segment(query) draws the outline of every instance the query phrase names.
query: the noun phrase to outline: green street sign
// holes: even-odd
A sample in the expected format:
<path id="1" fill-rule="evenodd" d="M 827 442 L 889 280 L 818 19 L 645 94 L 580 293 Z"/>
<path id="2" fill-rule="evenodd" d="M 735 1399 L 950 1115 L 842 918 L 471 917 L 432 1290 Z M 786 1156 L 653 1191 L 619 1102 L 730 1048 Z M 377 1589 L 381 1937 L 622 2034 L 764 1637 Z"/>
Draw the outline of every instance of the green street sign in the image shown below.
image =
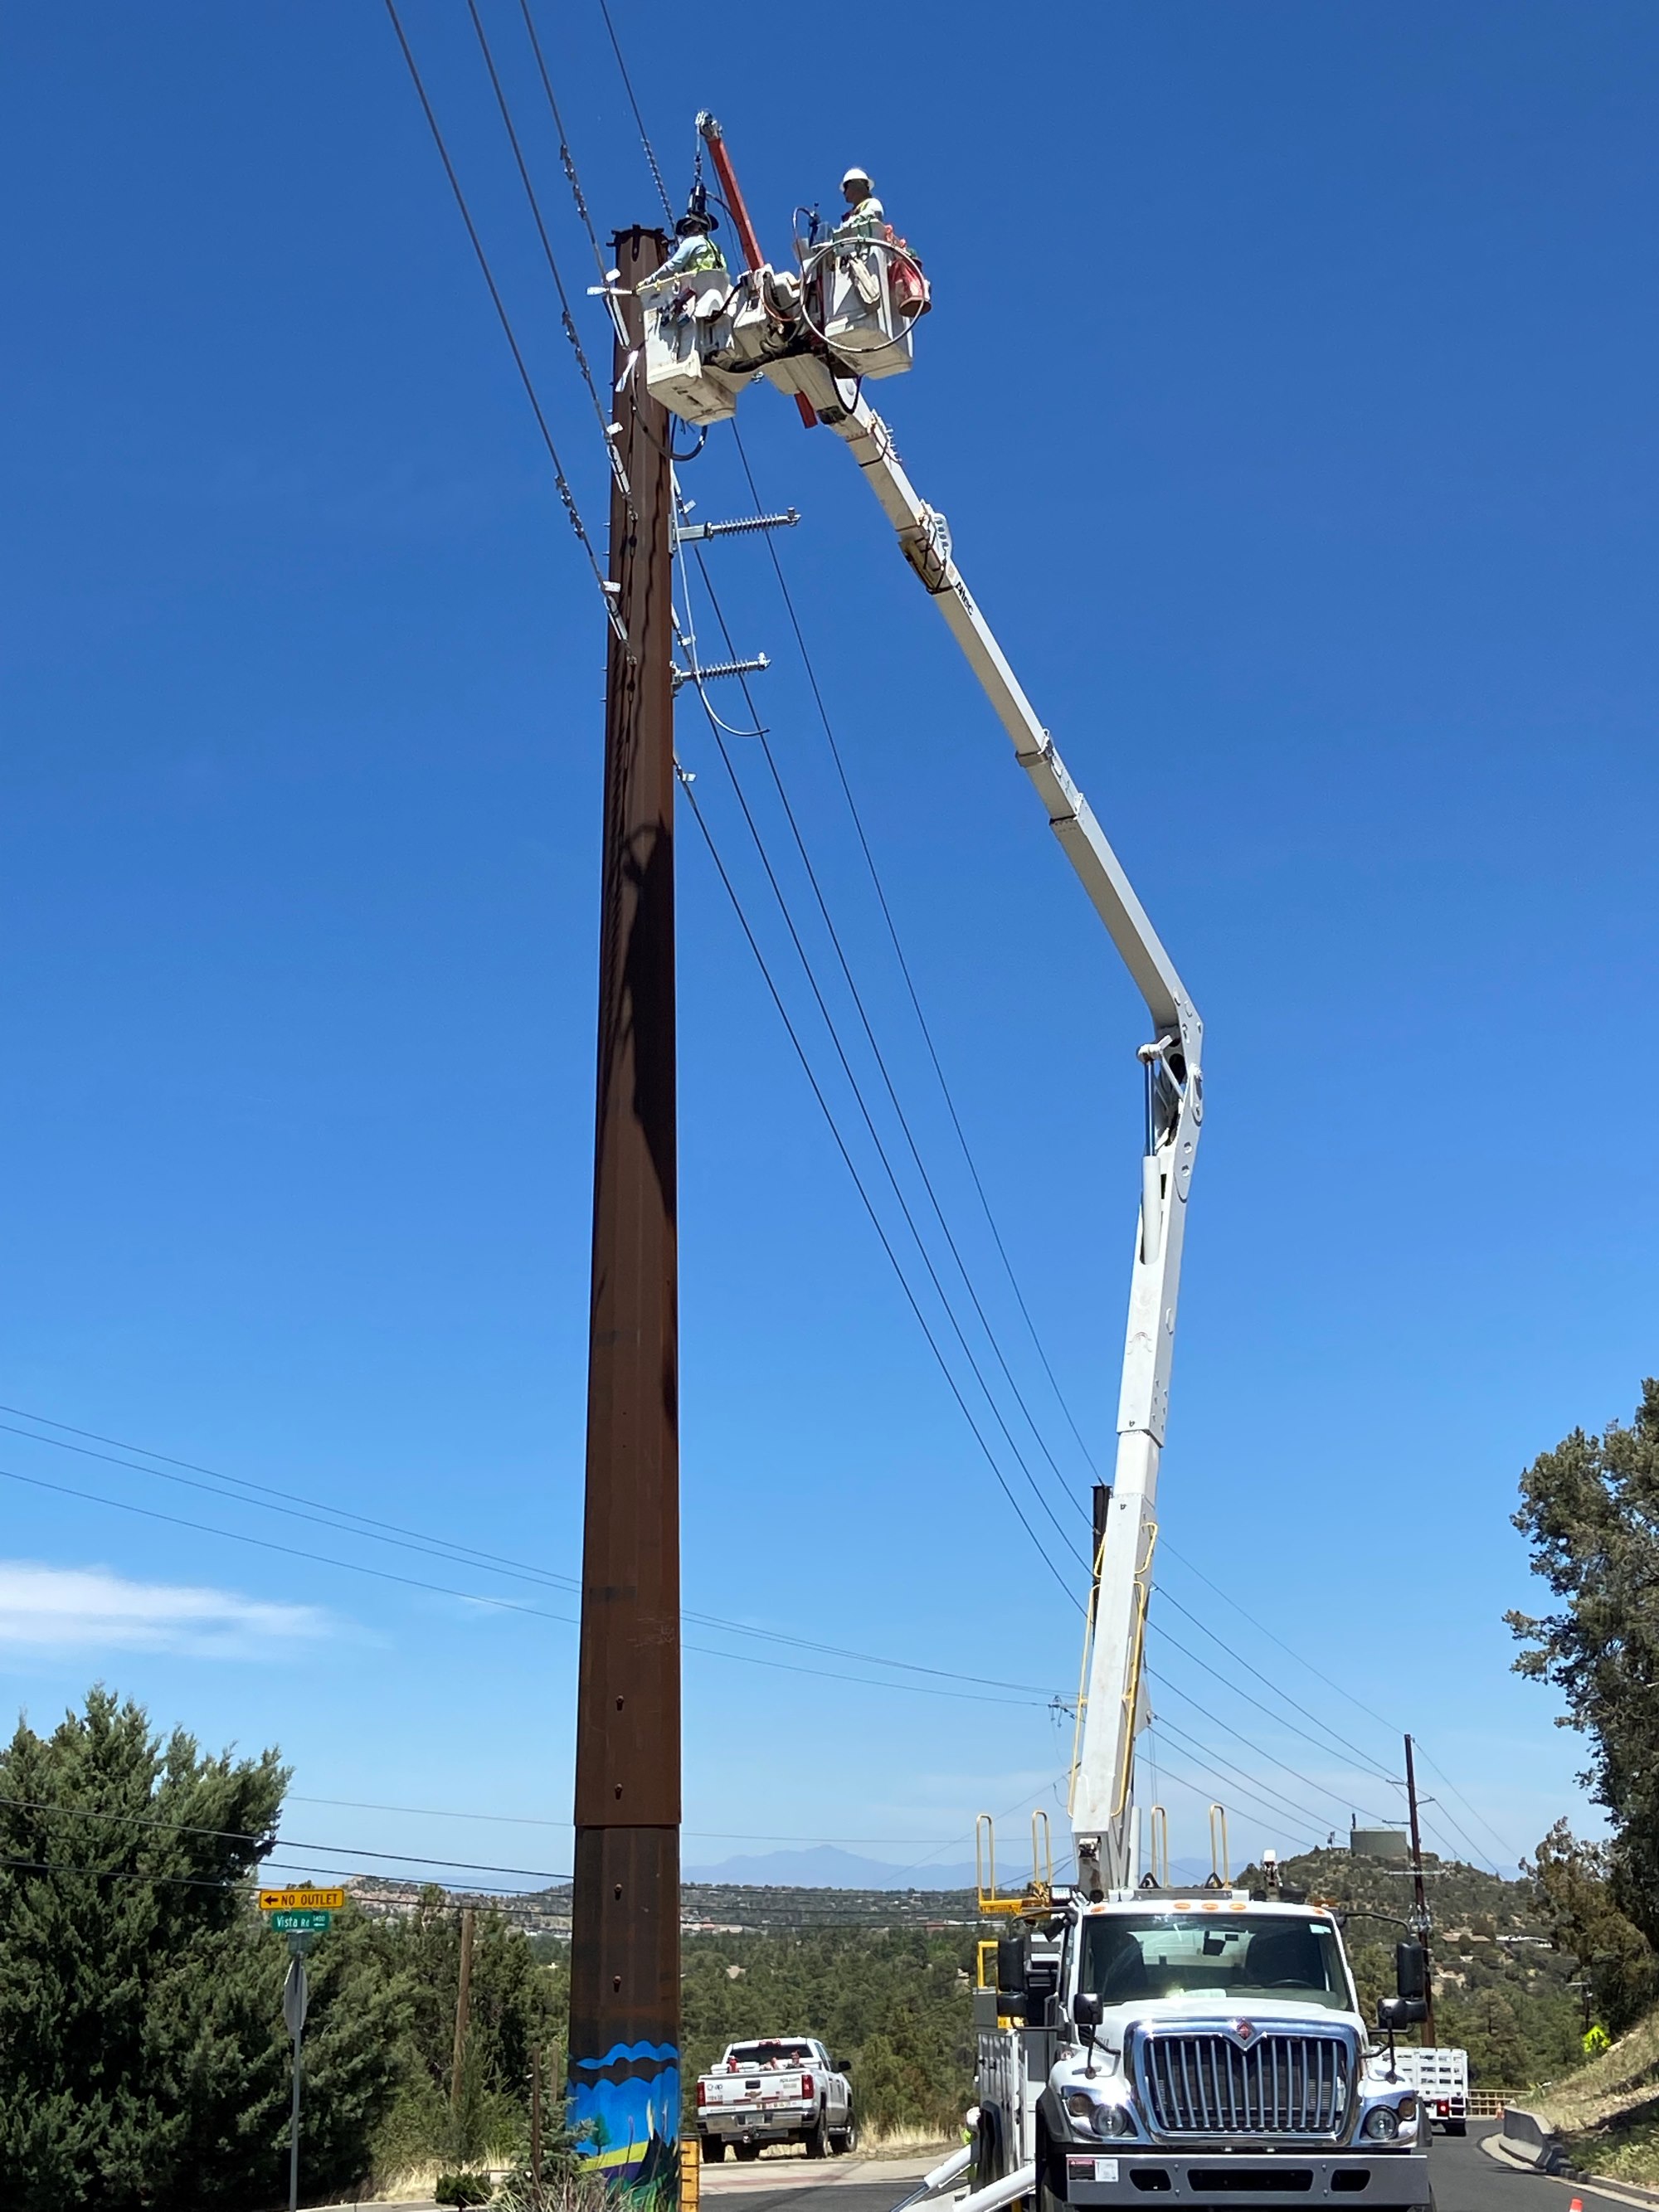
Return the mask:
<path id="1" fill-rule="evenodd" d="M 325 1910 L 276 1910 L 267 1916 L 274 1929 L 285 1934 L 314 1934 L 329 1929 L 333 1917 L 332 1911 Z"/>

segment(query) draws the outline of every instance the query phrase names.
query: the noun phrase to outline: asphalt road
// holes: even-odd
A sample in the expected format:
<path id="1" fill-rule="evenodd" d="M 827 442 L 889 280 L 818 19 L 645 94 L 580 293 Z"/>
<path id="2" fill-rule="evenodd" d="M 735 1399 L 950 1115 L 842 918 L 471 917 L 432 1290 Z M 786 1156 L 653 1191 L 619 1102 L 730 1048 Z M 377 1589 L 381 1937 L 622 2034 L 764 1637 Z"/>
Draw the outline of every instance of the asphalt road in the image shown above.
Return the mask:
<path id="1" fill-rule="evenodd" d="M 1436 2135 L 1431 2152 L 1431 2171 L 1437 2212 L 1568 2212 L 1573 2197 L 1582 2198 L 1585 2212 L 1626 2212 L 1641 2200 L 1583 2183 L 1567 2184 L 1546 2176 L 1503 2166 L 1480 2148 L 1481 2137 L 1499 2132 L 1501 2123 L 1474 2123 L 1465 2139 Z M 778 2184 L 768 2185 L 765 2165 L 742 2169 L 747 2184 L 729 2212 L 886 2212 L 915 2185 L 911 2172 L 882 2174 L 878 2166 L 859 2160 L 842 2180 L 820 2168 L 802 2170 L 802 2162 L 778 2162 Z"/>
<path id="2" fill-rule="evenodd" d="M 1627 2212 L 1644 2201 L 1619 2191 L 1600 2189 L 1589 2183 L 1570 2182 L 1500 2165 L 1480 2147 L 1481 2139 L 1501 2132 L 1501 2123 L 1472 2123 L 1468 2137 L 1462 2139 L 1436 2136 L 1431 2154 L 1431 2172 L 1437 2212 L 1567 2212 L 1574 2197 L 1582 2199 L 1585 2212 Z"/>

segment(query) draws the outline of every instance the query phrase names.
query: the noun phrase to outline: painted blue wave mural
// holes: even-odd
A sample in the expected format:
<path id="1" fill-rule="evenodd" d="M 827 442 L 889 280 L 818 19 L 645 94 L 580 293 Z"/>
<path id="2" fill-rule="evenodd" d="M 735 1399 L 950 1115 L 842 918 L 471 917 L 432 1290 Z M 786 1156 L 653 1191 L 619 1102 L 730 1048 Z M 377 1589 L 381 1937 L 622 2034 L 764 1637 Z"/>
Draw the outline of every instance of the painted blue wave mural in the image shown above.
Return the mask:
<path id="1" fill-rule="evenodd" d="M 571 2059 L 568 2117 L 586 2163 L 602 2171 L 609 2181 L 626 2181 L 636 2190 L 665 2195 L 677 2185 L 681 2087 L 678 2049 L 672 2044 L 615 2044 L 602 2057 Z"/>

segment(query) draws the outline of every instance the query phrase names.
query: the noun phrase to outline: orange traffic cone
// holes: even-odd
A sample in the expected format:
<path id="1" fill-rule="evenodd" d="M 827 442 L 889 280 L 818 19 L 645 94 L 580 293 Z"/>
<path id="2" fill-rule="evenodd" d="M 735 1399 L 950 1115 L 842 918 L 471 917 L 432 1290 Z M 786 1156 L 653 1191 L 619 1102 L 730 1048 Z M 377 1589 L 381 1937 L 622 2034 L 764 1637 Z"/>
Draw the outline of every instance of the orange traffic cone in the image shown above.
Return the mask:
<path id="1" fill-rule="evenodd" d="M 1583 2206 L 1582 2198 L 1575 2197 L 1571 2200 L 1569 2212 L 1583 2212 Z"/>

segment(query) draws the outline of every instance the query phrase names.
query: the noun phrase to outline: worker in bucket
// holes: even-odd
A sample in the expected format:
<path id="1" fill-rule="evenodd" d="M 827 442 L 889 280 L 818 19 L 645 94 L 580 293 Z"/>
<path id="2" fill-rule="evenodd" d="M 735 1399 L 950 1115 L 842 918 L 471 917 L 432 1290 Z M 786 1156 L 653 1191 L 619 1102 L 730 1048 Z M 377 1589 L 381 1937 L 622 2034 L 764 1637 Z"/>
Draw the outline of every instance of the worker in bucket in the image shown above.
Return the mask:
<path id="1" fill-rule="evenodd" d="M 881 202 L 875 197 L 872 182 L 867 172 L 860 167 L 849 167 L 842 179 L 842 188 L 848 212 L 838 227 L 835 235 L 843 238 L 881 236 L 884 227 L 884 211 Z"/>
<path id="2" fill-rule="evenodd" d="M 711 236 L 717 226 L 716 219 L 708 212 L 706 190 L 700 183 L 693 190 L 690 206 L 676 224 L 678 243 L 658 273 L 662 276 L 690 276 L 726 270 L 726 264 L 721 250 Z"/>

